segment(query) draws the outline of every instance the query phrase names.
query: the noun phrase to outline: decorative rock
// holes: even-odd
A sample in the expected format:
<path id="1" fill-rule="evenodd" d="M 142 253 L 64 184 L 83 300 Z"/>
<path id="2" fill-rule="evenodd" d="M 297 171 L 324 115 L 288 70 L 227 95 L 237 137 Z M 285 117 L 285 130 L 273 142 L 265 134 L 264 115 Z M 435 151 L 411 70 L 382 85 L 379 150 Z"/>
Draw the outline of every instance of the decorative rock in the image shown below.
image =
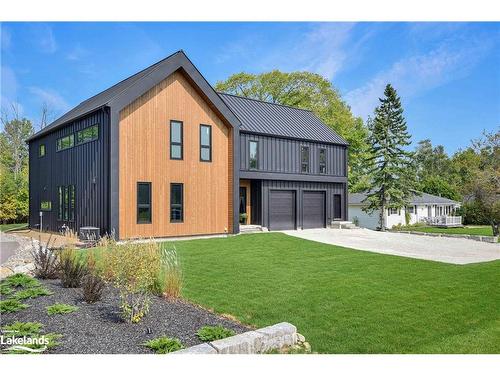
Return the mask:
<path id="1" fill-rule="evenodd" d="M 0 280 L 5 278 L 15 273 L 9 268 L 5 267 L 1 266 L 3 267 L 0 267 Z"/>
<path id="2" fill-rule="evenodd" d="M 256 331 L 250 331 L 241 334 L 218 340 L 211 342 L 211 345 L 216 349 L 217 353 L 222 354 L 250 354 L 261 353 L 265 347 L 268 347 L 264 343 L 266 336 Z"/>
<path id="3" fill-rule="evenodd" d="M 217 351 L 210 345 L 206 343 L 201 344 L 197 345 L 191 347 L 174 352 L 171 354 L 217 354 Z"/>
<path id="4" fill-rule="evenodd" d="M 296 333 L 297 342 L 300 343 L 304 343 L 305 341 L 305 337 L 299 333 Z"/>
<path id="5" fill-rule="evenodd" d="M 305 342 L 301 345 L 303 345 L 305 351 L 309 353 L 311 352 L 311 345 L 307 342 Z"/>

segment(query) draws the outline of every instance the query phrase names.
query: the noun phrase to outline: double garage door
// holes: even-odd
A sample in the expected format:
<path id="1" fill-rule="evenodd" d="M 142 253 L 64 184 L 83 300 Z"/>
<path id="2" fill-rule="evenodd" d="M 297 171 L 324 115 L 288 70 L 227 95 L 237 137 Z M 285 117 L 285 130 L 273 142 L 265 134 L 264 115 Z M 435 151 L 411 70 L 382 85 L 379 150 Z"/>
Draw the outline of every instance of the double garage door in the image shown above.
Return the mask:
<path id="1" fill-rule="evenodd" d="M 297 207 L 296 191 L 292 190 L 271 190 L 269 200 L 269 230 L 285 230 L 296 229 Z M 302 226 L 304 229 L 311 228 L 320 228 L 325 227 L 325 192 L 317 191 L 303 191 L 301 201 L 302 208 Z"/>

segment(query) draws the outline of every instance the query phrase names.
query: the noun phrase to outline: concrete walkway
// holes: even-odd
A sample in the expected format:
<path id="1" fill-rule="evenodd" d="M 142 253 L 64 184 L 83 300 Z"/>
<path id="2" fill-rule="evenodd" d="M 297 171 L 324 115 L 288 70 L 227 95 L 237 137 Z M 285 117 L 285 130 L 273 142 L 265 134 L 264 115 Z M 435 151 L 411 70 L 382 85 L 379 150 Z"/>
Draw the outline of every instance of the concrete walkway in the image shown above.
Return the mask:
<path id="1" fill-rule="evenodd" d="M 485 262 L 500 259 L 500 244 L 480 242 L 471 240 L 440 237 L 430 237 L 408 234 L 388 232 L 379 232 L 361 228 L 348 230 L 328 229 L 316 229 L 284 231 L 288 235 L 318 242 L 336 245 L 361 250 L 380 253 L 441 262 L 453 264 L 465 264 Z"/>
<path id="2" fill-rule="evenodd" d="M 20 246 L 19 242 L 14 239 L 13 237 L 6 235 L 2 232 L 0 232 L 0 264 L 4 264 L 10 257 L 16 253 Z"/>

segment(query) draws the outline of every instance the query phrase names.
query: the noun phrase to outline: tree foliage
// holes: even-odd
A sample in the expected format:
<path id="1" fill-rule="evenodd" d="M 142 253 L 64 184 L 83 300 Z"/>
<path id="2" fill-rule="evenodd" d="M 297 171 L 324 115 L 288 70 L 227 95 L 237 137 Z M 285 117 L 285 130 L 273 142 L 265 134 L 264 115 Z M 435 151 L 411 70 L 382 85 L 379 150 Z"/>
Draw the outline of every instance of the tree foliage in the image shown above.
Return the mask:
<path id="1" fill-rule="evenodd" d="M 400 208 L 407 205 L 414 192 L 415 170 L 412 152 L 406 150 L 411 143 L 411 137 L 407 129 L 406 121 L 403 115 L 403 109 L 396 91 L 389 83 L 384 90 L 384 97 L 379 99 L 380 104 L 375 110 L 374 120 L 369 122 L 371 155 L 366 162 L 373 166 L 371 172 L 372 178 L 372 188 L 368 193 L 365 201 L 367 205 L 362 209 L 368 212 L 380 210 L 380 230 L 385 230 L 386 224 L 384 215 L 386 208 Z"/>
<path id="2" fill-rule="evenodd" d="M 368 172 L 363 161 L 367 158 L 368 151 L 367 138 L 368 134 L 367 129 L 361 118 L 353 116 L 349 106 L 342 99 L 340 95 L 331 82 L 320 75 L 308 72 L 295 72 L 287 73 L 274 70 L 270 72 L 260 74 L 240 73 L 230 76 L 227 80 L 218 82 L 215 87 L 218 91 L 274 103 L 298 107 L 304 109 L 312 110 L 321 120 L 349 142 L 349 187 L 351 191 L 359 191 L 366 187 L 367 183 L 366 176 Z"/>
<path id="3" fill-rule="evenodd" d="M 17 222 L 26 220 L 29 208 L 28 185 L 28 147 L 25 141 L 33 132 L 33 128 L 30 121 L 25 118 L 19 118 L 16 111 L 13 119 L 2 118 L 3 129 L 0 135 L 0 221 L 5 223 L 10 222 Z"/>

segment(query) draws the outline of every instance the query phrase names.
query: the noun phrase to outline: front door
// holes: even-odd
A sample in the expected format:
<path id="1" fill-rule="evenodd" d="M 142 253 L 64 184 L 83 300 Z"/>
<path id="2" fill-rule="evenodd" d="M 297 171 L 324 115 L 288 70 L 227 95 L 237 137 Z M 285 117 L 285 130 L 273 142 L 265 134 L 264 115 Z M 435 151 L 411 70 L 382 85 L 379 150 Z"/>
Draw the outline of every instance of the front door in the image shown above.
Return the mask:
<path id="1" fill-rule="evenodd" d="M 240 187 L 240 191 L 239 196 L 240 196 L 239 201 L 240 224 L 246 224 L 247 219 L 246 214 L 247 216 L 247 209 L 246 211 L 247 203 L 247 188 L 245 187 Z"/>

